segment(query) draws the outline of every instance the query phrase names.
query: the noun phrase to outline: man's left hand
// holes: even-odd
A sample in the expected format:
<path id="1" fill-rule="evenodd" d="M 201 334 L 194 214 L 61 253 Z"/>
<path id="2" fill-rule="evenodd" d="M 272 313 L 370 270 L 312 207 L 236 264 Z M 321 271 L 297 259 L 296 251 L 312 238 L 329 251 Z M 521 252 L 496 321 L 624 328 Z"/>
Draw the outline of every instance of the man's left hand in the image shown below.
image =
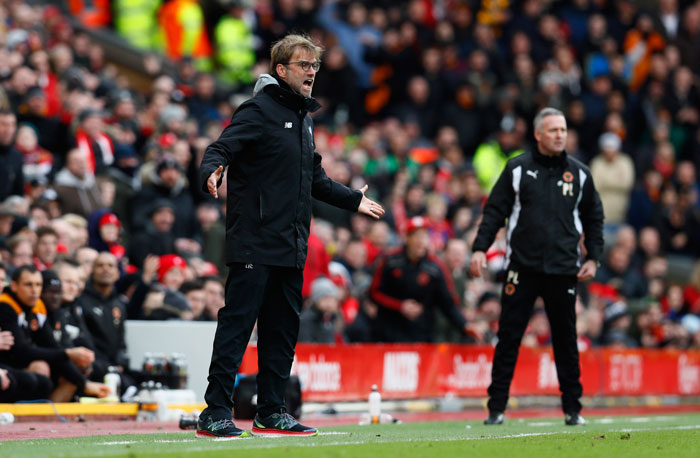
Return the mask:
<path id="1" fill-rule="evenodd" d="M 360 213 L 370 216 L 378 220 L 385 212 L 382 206 L 379 204 L 366 197 L 365 194 L 368 188 L 368 185 L 366 185 L 359 190 L 362 192 L 363 196 L 357 211 Z"/>
<path id="2" fill-rule="evenodd" d="M 582 266 L 577 274 L 577 279 L 579 282 L 583 282 L 591 280 L 595 275 L 597 271 L 597 263 L 592 260 L 587 260 Z"/>

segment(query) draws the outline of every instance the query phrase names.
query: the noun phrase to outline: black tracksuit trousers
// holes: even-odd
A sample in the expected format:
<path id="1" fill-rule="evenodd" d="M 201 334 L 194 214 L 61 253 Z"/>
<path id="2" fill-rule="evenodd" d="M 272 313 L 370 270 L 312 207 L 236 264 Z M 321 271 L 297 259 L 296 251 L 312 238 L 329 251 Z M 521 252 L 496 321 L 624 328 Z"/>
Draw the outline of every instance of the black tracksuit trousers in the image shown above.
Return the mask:
<path id="1" fill-rule="evenodd" d="M 565 413 L 578 413 L 581 409 L 580 399 L 582 392 L 576 331 L 576 320 L 575 309 L 577 280 L 575 276 L 564 276 L 520 271 L 514 266 L 508 270 L 502 293 L 502 309 L 499 322 L 498 339 L 492 369 L 492 380 L 488 390 L 489 398 L 488 407 L 490 411 L 505 411 L 509 395 L 509 391 L 519 350 L 520 343 L 532 313 L 535 300 L 539 296 L 543 299 L 547 316 L 550 324 L 555 362 L 562 396 L 562 408 Z"/>
<path id="2" fill-rule="evenodd" d="M 258 366 L 257 385 L 258 389 L 257 408 L 259 416 L 267 416 L 284 408 L 284 395 L 292 364 L 299 330 L 299 319 L 302 303 L 301 293 L 303 281 L 303 270 L 295 268 L 235 263 L 230 265 L 225 294 L 226 305 L 219 311 L 205 398 L 207 407 L 201 416 L 209 416 L 215 420 L 232 418 L 233 394 L 235 379 L 256 321 L 258 319 Z"/>

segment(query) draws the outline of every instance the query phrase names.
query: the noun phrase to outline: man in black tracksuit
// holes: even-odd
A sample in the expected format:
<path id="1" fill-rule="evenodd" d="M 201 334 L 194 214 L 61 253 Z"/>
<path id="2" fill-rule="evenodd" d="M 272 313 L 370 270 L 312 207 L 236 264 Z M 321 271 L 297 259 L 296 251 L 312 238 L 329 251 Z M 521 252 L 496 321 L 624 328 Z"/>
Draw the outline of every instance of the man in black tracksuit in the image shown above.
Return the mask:
<path id="1" fill-rule="evenodd" d="M 546 108 L 539 112 L 534 122 L 537 147 L 532 151 L 510 160 L 490 194 L 473 248 L 470 271 L 477 278 L 486 266 L 485 252 L 493 241 L 498 230 L 505 224 L 507 229 L 507 272 L 502 294 L 502 310 L 499 322 L 498 343 L 495 350 L 488 404 L 490 414 L 485 424 L 502 424 L 510 386 L 521 340 L 532 312 L 535 299 L 542 296 L 551 328 L 555 362 L 562 395 L 562 406 L 568 425 L 584 424 L 579 399 L 582 393 L 575 323 L 576 282 L 590 280 L 595 274 L 603 247 L 603 212 L 601 202 L 587 167 L 564 152 L 567 130 L 564 115 L 556 109 Z M 580 247 L 581 235 L 585 235 L 585 258 Z"/>
<path id="2" fill-rule="evenodd" d="M 271 49 L 271 75 L 261 75 L 255 87 L 254 96 L 240 106 L 218 140 L 207 148 L 200 169 L 203 190 L 217 197 L 223 170 L 228 165 L 227 186 L 226 260 L 230 268 L 226 288 L 226 305 L 219 312 L 205 399 L 208 406 L 200 417 L 197 433 L 200 437 L 242 437 L 247 434 L 232 423 L 232 395 L 235 377 L 254 325 L 258 319 L 258 387 L 257 410 L 252 432 L 259 435 L 274 434 L 316 435 L 317 431 L 299 424 L 284 409 L 283 395 L 290 371 L 298 335 L 301 304 L 302 273 L 305 262 L 311 215 L 311 196 L 349 211 L 357 211 L 378 218 L 383 212 L 382 207 L 364 196 L 365 188 L 354 191 L 328 178 L 321 165 L 321 155 L 315 151 L 312 120 L 308 113 L 321 107 L 310 95 L 316 73 L 320 65 L 320 49 L 304 36 L 288 35 Z"/>
<path id="3" fill-rule="evenodd" d="M 406 245 L 381 257 L 375 270 L 369 294 L 371 300 L 379 305 L 373 336 L 379 342 L 433 342 L 434 336 L 435 307 L 439 309 L 455 327 L 463 333 L 467 332 L 465 318 L 459 310 L 460 302 L 455 290 L 451 275 L 443 262 L 427 251 L 430 241 L 425 220 L 422 216 L 409 219 Z"/>
<path id="4" fill-rule="evenodd" d="M 127 374 L 129 366 L 125 336 L 126 303 L 117 291 L 115 285 L 119 277 L 118 262 L 115 256 L 108 252 L 101 252 L 94 261 L 92 274 L 83 292 L 77 301 L 82 310 L 85 323 L 94 343 L 96 357 L 93 367 L 93 379 L 103 379 L 110 366 L 116 367 L 121 377 L 121 386 L 125 388 L 134 383 L 132 378 Z"/>

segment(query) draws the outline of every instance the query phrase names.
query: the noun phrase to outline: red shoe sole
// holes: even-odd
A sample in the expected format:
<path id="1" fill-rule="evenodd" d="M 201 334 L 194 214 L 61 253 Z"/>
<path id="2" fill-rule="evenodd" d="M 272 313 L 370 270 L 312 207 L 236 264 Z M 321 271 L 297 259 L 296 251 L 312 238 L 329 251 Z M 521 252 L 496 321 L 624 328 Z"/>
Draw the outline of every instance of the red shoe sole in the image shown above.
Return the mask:
<path id="1" fill-rule="evenodd" d="M 261 429 L 254 427 L 251 430 L 253 435 L 257 436 L 270 437 L 280 437 L 299 436 L 303 437 L 316 436 L 318 433 L 318 431 L 310 432 L 294 432 L 286 430 L 272 429 L 269 428 L 265 429 Z"/>

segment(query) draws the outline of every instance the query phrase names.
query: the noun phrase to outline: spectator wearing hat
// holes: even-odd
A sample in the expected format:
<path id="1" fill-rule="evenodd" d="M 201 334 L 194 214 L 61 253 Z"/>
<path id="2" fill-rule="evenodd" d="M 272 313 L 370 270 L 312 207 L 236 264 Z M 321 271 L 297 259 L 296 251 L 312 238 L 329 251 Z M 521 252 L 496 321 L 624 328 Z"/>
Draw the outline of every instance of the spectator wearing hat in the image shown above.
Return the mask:
<path id="1" fill-rule="evenodd" d="M 148 254 L 163 255 L 175 252 L 175 236 L 172 231 L 175 220 L 175 210 L 173 205 L 169 200 L 160 198 L 154 201 L 149 212 L 149 221 L 144 230 L 138 232 L 134 234 L 129 245 L 129 260 L 132 265 L 140 268 Z"/>
<path id="2" fill-rule="evenodd" d="M 182 319 L 191 320 L 193 317 L 189 303 L 184 294 L 179 291 L 186 279 L 187 264 L 183 258 L 174 254 L 165 254 L 158 259 L 157 278 L 157 283 L 150 285 L 150 290 L 146 296 L 142 308 L 143 318 L 155 320 Z M 144 265 L 144 272 L 152 267 Z"/>
<path id="3" fill-rule="evenodd" d="M 123 245 L 119 242 L 122 226 L 120 221 L 116 214 L 108 210 L 99 210 L 91 216 L 88 224 L 89 238 L 89 246 L 100 252 L 107 251 L 113 254 L 120 260 L 126 255 L 126 251 Z"/>
<path id="4" fill-rule="evenodd" d="M 444 263 L 434 255 L 430 254 L 428 248 L 430 243 L 427 222 L 424 217 L 414 217 L 408 221 L 405 245 L 380 257 L 373 278 L 369 293 L 371 300 L 379 305 L 377 320 L 377 337 L 384 342 L 431 342 L 435 340 L 434 328 L 435 318 L 434 309 L 439 308 L 453 326 L 466 335 L 467 331 L 466 319 L 461 312 L 460 301 L 456 294 L 450 273 Z"/>
<path id="5" fill-rule="evenodd" d="M 637 343 L 629 334 L 629 330 L 631 323 L 631 319 L 626 302 L 621 301 L 617 301 L 607 305 L 604 310 L 604 318 L 603 333 L 601 339 L 602 345 L 629 347 L 637 347 Z"/>
<path id="6" fill-rule="evenodd" d="M 619 225 L 625 221 L 629 204 L 630 194 L 635 183 L 635 174 L 634 165 L 630 157 L 620 151 L 622 143 L 618 135 L 610 131 L 601 135 L 599 142 L 600 154 L 593 158 L 590 169 L 600 195 L 606 219 L 606 224 Z"/>
<path id="7" fill-rule="evenodd" d="M 303 310 L 300 316 L 299 342 L 333 344 L 342 342 L 343 317 L 340 312 L 339 289 L 329 278 L 320 276 L 311 283 L 310 306 Z"/>
<path id="8" fill-rule="evenodd" d="M 90 170 L 84 154 L 80 149 L 75 148 L 68 152 L 65 165 L 56 175 L 54 188 L 58 196 L 63 213 L 75 213 L 87 218 L 91 214 L 96 210 L 102 207 L 102 198 L 95 180 L 94 174 Z"/>
<path id="9" fill-rule="evenodd" d="M 14 112 L 4 110 L 0 110 L 0 202 L 4 201 L 8 196 L 15 195 L 21 196 L 24 195 L 24 185 L 23 162 L 21 154 L 14 146 L 17 120 Z"/>
<path id="10" fill-rule="evenodd" d="M 134 233 L 144 230 L 148 220 L 147 216 L 153 202 L 159 199 L 164 199 L 170 202 L 174 211 L 175 218 L 172 230 L 176 238 L 175 243 L 178 253 L 197 254 L 201 252 L 201 230 L 197 220 L 193 198 L 189 191 L 186 180 L 182 173 L 182 168 L 173 155 L 166 153 L 158 160 L 152 184 L 144 187 L 141 191 L 132 198 L 130 204 L 130 211 L 131 219 L 130 228 Z"/>

